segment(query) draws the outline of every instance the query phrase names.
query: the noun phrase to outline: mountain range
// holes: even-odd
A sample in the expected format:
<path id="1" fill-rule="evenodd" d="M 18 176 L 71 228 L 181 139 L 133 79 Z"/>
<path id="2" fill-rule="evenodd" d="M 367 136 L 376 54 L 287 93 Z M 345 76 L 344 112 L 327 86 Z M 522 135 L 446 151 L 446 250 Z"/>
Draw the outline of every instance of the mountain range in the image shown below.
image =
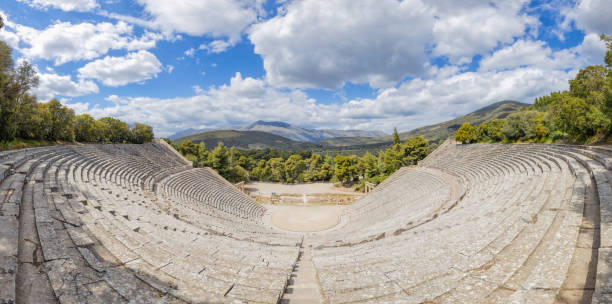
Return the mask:
<path id="1" fill-rule="evenodd" d="M 353 130 L 349 131 L 325 130 L 315 130 L 296 127 L 282 122 L 273 122 L 257 121 L 249 125 L 242 127 L 237 130 L 218 130 L 203 132 L 199 130 L 194 130 L 198 133 L 174 139 L 177 144 L 187 139 L 195 143 L 204 142 L 210 148 L 216 146 L 218 142 L 222 142 L 228 146 L 232 146 L 238 149 L 261 149 L 266 148 L 286 150 L 343 151 L 376 151 L 392 144 L 393 140 L 392 135 L 386 135 L 382 132 Z M 422 135 L 432 144 L 439 143 L 453 134 L 464 123 L 475 125 L 487 121 L 504 118 L 509 114 L 529 105 L 518 101 L 504 100 L 484 107 L 468 114 L 437 124 L 421 127 L 405 132 L 400 133 L 400 139 L 404 141 L 413 136 Z"/>
<path id="2" fill-rule="evenodd" d="M 243 128 L 244 131 L 260 131 L 274 134 L 297 141 L 306 142 L 316 142 L 330 138 L 341 137 L 379 137 L 387 135 L 387 134 L 381 131 L 348 130 L 312 129 L 303 128 L 295 126 L 282 122 L 268 122 L 259 120 Z"/>
<path id="3" fill-rule="evenodd" d="M 192 128 L 181 131 L 169 136 L 169 139 L 173 140 L 199 133 L 224 130 L 243 131 L 258 131 L 270 133 L 296 141 L 303 142 L 316 142 L 330 138 L 343 137 L 380 137 L 388 135 L 381 131 L 347 130 L 317 129 L 309 129 L 291 125 L 287 123 L 275 121 L 267 121 L 259 120 L 245 126 L 230 127 L 219 129 L 194 129 Z"/>

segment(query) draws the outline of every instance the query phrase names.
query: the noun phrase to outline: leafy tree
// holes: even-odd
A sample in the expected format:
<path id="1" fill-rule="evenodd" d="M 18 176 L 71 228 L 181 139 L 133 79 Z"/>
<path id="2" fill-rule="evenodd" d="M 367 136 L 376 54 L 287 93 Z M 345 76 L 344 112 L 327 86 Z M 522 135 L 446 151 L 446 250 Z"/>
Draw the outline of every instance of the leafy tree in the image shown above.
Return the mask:
<path id="1" fill-rule="evenodd" d="M 607 131 L 611 123 L 610 118 L 606 115 L 596 106 L 588 104 L 585 99 L 573 96 L 565 95 L 562 99 L 558 101 L 552 112 L 554 124 L 562 131 L 568 134 L 573 138 L 579 140 Z"/>
<path id="2" fill-rule="evenodd" d="M 487 123 L 485 132 L 487 138 L 493 141 L 499 141 L 503 140 L 503 136 L 502 129 L 505 121 L 502 119 L 496 119 Z"/>
<path id="3" fill-rule="evenodd" d="M 397 128 L 394 127 L 393 138 L 394 144 L 400 144 L 400 137 L 398 133 Z"/>
<path id="4" fill-rule="evenodd" d="M 152 127 L 137 123 L 131 131 L 126 123 L 114 118 L 108 117 L 97 120 L 86 114 L 76 117 L 73 110 L 63 105 L 56 99 L 43 103 L 38 103 L 35 96 L 28 94 L 30 90 L 38 85 L 39 81 L 36 70 L 27 61 L 22 61 L 15 68 L 10 47 L 4 42 L 0 40 L 0 141 L 12 140 L 16 137 L 27 139 L 39 139 L 71 141 L 75 140 L 89 142 L 113 142 L 118 143 L 129 142 L 142 143 L 151 141 L 153 137 Z M 0 17 L 0 29 L 3 25 L 3 21 Z"/>
<path id="5" fill-rule="evenodd" d="M 334 170 L 333 159 L 328 155 L 324 157 L 323 164 L 322 164 L 320 169 L 317 173 L 317 180 L 322 181 L 326 181 L 332 179 L 334 175 Z"/>
<path id="6" fill-rule="evenodd" d="M 400 146 L 403 152 L 403 165 L 416 165 L 418 161 L 423 159 L 427 156 L 429 147 L 427 140 L 422 136 L 415 136 L 408 139 L 405 143 Z"/>
<path id="7" fill-rule="evenodd" d="M 536 135 L 540 140 L 545 139 L 548 135 L 548 128 L 544 125 L 540 123 L 539 122 L 536 126 Z"/>
<path id="8" fill-rule="evenodd" d="M 585 99 L 588 103 L 599 107 L 603 107 L 606 99 L 606 89 L 608 85 L 608 71 L 605 67 L 597 65 L 599 66 L 589 66 L 579 71 L 575 79 L 569 81 L 570 85 L 570 95 Z"/>
<path id="9" fill-rule="evenodd" d="M 209 151 L 208 151 L 204 142 L 200 142 L 197 147 L 197 160 L 198 166 L 202 167 L 207 165 L 207 163 L 209 155 Z"/>
<path id="10" fill-rule="evenodd" d="M 269 181 L 271 173 L 270 172 L 270 168 L 267 164 L 266 160 L 262 159 L 258 161 L 256 166 L 252 170 L 250 175 L 257 180 L 264 181 Z"/>
<path id="11" fill-rule="evenodd" d="M 82 142 L 93 142 L 97 141 L 99 136 L 96 127 L 96 120 L 91 116 L 87 114 L 82 114 L 75 117 L 75 137 L 77 141 Z"/>
<path id="12" fill-rule="evenodd" d="M 251 158 L 241 155 L 238 159 L 236 163 L 243 168 L 248 171 L 252 170 L 256 164 L 256 162 Z"/>
<path id="13" fill-rule="evenodd" d="M 533 118 L 535 125 L 535 135 L 537 139 L 540 142 L 544 142 L 548 137 L 550 128 L 551 129 L 552 124 L 550 120 L 550 116 L 548 112 L 539 112 L 535 111 L 535 117 Z"/>
<path id="14" fill-rule="evenodd" d="M 476 140 L 477 138 L 474 129 L 470 123 L 465 123 L 456 131 L 454 136 L 455 140 L 459 141 L 465 144 L 470 143 Z"/>
<path id="15" fill-rule="evenodd" d="M 478 125 L 474 125 L 473 127 L 476 140 L 473 141 L 481 141 L 486 140 L 487 137 L 486 132 L 488 125 L 487 121 Z"/>
<path id="16" fill-rule="evenodd" d="M 95 126 L 96 134 L 98 138 L 97 141 L 99 142 L 106 143 L 111 142 L 111 131 L 110 126 L 106 121 L 102 120 L 96 120 L 95 122 Z"/>
<path id="17" fill-rule="evenodd" d="M 405 165 L 404 158 L 404 152 L 401 145 L 397 144 L 386 150 L 380 153 L 382 156 L 382 164 L 381 173 L 388 176 L 397 170 Z"/>
<path id="18" fill-rule="evenodd" d="M 612 68 L 612 36 L 608 36 L 603 34 L 601 34 L 600 39 L 605 42 L 605 43 L 607 47 L 607 51 L 604 60 L 605 63 L 608 68 Z"/>
<path id="19" fill-rule="evenodd" d="M 182 154 L 186 156 L 194 156 L 197 158 L 199 155 L 198 147 L 192 142 L 190 140 L 186 140 L 182 142 L 177 146 L 177 150 Z"/>
<path id="20" fill-rule="evenodd" d="M 21 138 L 38 139 L 44 139 L 46 136 L 44 122 L 45 117 L 43 112 L 35 97 L 30 95 L 24 95 L 17 107 L 15 115 L 16 117 L 17 136 Z"/>
<path id="21" fill-rule="evenodd" d="M 304 159 L 305 170 L 303 174 L 303 181 L 308 182 L 313 181 L 317 181 L 318 179 L 317 175 L 320 170 L 323 163 L 323 159 L 319 154 L 313 153 L 309 159 Z"/>
<path id="22" fill-rule="evenodd" d="M 300 155 L 294 154 L 289 157 L 285 162 L 285 177 L 287 182 L 291 183 L 297 181 L 299 181 L 298 178 L 303 172 L 305 168 L 304 161 Z"/>
<path id="23" fill-rule="evenodd" d="M 132 139 L 133 143 L 140 144 L 151 142 L 154 138 L 153 129 L 151 126 L 145 124 L 139 123 L 135 123 L 135 124 L 131 131 L 132 133 Z"/>
<path id="24" fill-rule="evenodd" d="M 557 97 L 556 96 L 561 93 L 559 92 L 554 92 L 549 95 L 536 98 L 534 104 L 534 109 L 538 110 L 539 111 L 546 111 L 548 106 L 549 105 L 554 101 L 555 101 Z"/>
<path id="25" fill-rule="evenodd" d="M 16 120 L 16 115 L 22 101 L 27 96 L 27 92 L 32 88 L 38 86 L 38 78 L 32 66 L 28 63 L 23 61 L 16 70 L 14 67 L 14 63 L 12 59 L 12 52 L 10 48 L 4 41 L 0 41 L 0 140 L 10 140 L 14 139 L 18 132 L 18 126 Z M 25 101 L 30 102 L 31 98 Z"/>
<path id="26" fill-rule="evenodd" d="M 536 111 L 521 111 L 510 114 L 505 120 L 504 126 L 502 128 L 502 132 L 506 138 L 513 141 L 520 140 L 528 140 L 536 137 L 536 124 L 534 120 L 536 115 Z"/>
<path id="27" fill-rule="evenodd" d="M 127 123 L 115 118 L 109 117 L 102 117 L 99 121 L 106 125 L 102 129 L 107 133 L 103 136 L 109 141 L 115 143 L 120 143 L 129 142 L 131 138 L 131 131 Z"/>
<path id="28" fill-rule="evenodd" d="M 379 152 L 379 157 L 368 152 L 361 158 L 354 155 L 345 156 L 341 155 L 337 156 L 335 165 L 332 157 L 309 152 L 296 152 L 292 153 L 275 150 L 253 150 L 241 151 L 233 149 L 227 150 L 222 143 L 210 153 L 203 142 L 197 145 L 187 141 L 183 142 L 175 148 L 198 166 L 210 166 L 226 179 L 233 182 L 244 181 L 251 179 L 263 181 L 284 182 L 297 182 L 328 181 L 334 179 L 345 182 L 352 181 L 362 176 L 370 182 L 379 183 L 398 169 L 403 166 L 411 164 L 425 157 L 428 150 L 427 141 L 422 137 L 413 137 L 404 143 Z M 276 154 L 281 157 L 269 157 Z"/>
<path id="29" fill-rule="evenodd" d="M 46 103 L 42 104 L 42 107 L 45 111 L 44 115 L 45 117 L 45 125 L 47 129 L 47 139 L 52 140 L 57 140 L 74 141 L 74 123 L 75 115 L 73 110 L 61 104 L 56 98 Z"/>
<path id="30" fill-rule="evenodd" d="M 217 146 L 209 155 L 208 162 L 211 168 L 217 171 L 220 175 L 224 176 L 228 176 L 229 171 L 230 169 L 230 165 L 228 152 L 225 146 L 222 142 L 219 142 Z M 194 144 L 194 151 L 192 151 L 197 153 Z"/>
<path id="31" fill-rule="evenodd" d="M 226 179 L 232 183 L 243 182 L 249 181 L 249 172 L 245 169 L 238 165 L 235 165 L 230 168 L 226 176 Z"/>
<path id="32" fill-rule="evenodd" d="M 282 182 L 286 180 L 285 175 L 284 160 L 281 158 L 272 158 L 268 160 L 268 162 L 267 167 L 268 165 L 270 172 L 269 176 L 271 181 L 280 182 Z"/>
<path id="33" fill-rule="evenodd" d="M 357 175 L 357 171 L 355 165 L 355 159 L 351 157 L 342 155 L 338 155 L 334 158 L 335 166 L 335 177 L 338 181 L 343 182 L 348 182 L 353 180 Z"/>
<path id="34" fill-rule="evenodd" d="M 362 158 L 362 160 L 364 168 L 364 178 L 368 179 L 373 177 L 379 174 L 378 158 L 374 155 L 368 152 L 366 152 Z"/>
<path id="35" fill-rule="evenodd" d="M 231 147 L 229 151 L 228 150 L 228 155 L 230 167 L 233 167 L 237 162 L 239 157 L 238 152 L 234 147 Z"/>

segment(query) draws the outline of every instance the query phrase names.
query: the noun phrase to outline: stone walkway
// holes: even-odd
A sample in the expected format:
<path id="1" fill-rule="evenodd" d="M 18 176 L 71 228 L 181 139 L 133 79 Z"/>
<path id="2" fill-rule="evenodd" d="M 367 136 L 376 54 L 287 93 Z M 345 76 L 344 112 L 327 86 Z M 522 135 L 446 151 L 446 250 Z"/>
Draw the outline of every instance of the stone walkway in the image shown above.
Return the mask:
<path id="1" fill-rule="evenodd" d="M 304 243 L 303 243 L 301 248 L 299 257 L 293 272 L 291 275 L 290 283 L 287 287 L 284 295 L 280 302 L 283 304 L 308 304 L 323 303 L 321 295 L 315 268 L 312 261 L 311 250 L 310 246 Z"/>

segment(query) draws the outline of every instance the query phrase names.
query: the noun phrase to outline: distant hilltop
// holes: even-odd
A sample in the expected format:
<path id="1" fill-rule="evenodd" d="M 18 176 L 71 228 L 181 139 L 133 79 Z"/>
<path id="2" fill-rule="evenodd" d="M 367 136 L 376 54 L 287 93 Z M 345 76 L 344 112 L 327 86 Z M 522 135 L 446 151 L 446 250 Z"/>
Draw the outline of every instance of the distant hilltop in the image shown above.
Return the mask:
<path id="1" fill-rule="evenodd" d="M 381 131 L 349 130 L 315 129 L 311 129 L 294 126 L 285 122 L 275 121 L 267 121 L 259 120 L 245 126 L 231 127 L 216 129 L 217 130 L 254 131 L 258 131 L 270 133 L 300 142 L 316 142 L 331 138 L 346 137 L 357 137 L 374 138 L 388 135 Z M 181 131 L 169 136 L 170 140 L 174 140 L 191 135 L 204 132 L 213 131 L 212 129 L 195 129 L 191 128 L 186 130 Z"/>

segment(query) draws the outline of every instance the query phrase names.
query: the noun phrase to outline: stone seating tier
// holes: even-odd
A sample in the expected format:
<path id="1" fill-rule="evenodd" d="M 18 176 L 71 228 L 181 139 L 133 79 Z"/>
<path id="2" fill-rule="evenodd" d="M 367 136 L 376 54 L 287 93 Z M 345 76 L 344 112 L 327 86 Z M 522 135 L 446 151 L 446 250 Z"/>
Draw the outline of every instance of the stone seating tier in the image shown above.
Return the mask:
<path id="1" fill-rule="evenodd" d="M 161 142 L 141 145 L 114 144 L 46 147 L 0 152 L 0 303 L 280 303 L 296 272 L 305 246 L 322 296 L 327 303 L 370 303 L 389 302 L 412 303 L 535 303 L 574 302 L 610 303 L 612 299 L 612 148 L 605 146 L 581 146 L 525 144 L 493 144 L 459 145 L 448 140 L 416 167 L 403 168 L 343 211 L 343 224 L 329 231 L 302 234 L 285 232 L 269 226 L 263 219 L 266 210 L 208 168 L 195 169 Z"/>

